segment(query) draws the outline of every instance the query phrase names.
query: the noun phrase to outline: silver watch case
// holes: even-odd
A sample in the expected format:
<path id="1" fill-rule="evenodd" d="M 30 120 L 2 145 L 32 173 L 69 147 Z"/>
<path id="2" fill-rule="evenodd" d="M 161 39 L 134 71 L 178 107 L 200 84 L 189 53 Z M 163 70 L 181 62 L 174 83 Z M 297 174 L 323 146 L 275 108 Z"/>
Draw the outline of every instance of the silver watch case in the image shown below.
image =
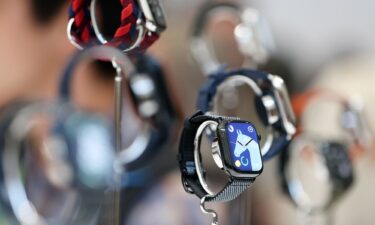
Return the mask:
<path id="1" fill-rule="evenodd" d="M 261 147 L 262 156 L 264 156 L 269 152 L 272 147 L 272 144 L 277 133 L 273 127 L 275 124 L 280 123 L 284 132 L 286 133 L 287 140 L 291 140 L 293 136 L 296 132 L 296 120 L 287 89 L 284 81 L 280 76 L 268 74 L 268 80 L 271 85 L 270 89 L 272 89 L 272 94 L 267 95 L 263 95 L 262 85 L 258 84 L 256 80 L 250 78 L 240 74 L 227 78 L 226 82 L 240 82 L 245 84 L 249 86 L 254 92 L 257 96 L 261 96 L 261 102 L 265 109 L 267 116 L 267 121 L 263 121 L 268 123 L 267 134 L 265 143 Z"/>
<path id="2" fill-rule="evenodd" d="M 269 74 L 268 78 L 271 82 L 274 89 L 274 100 L 276 105 L 279 112 L 279 120 L 281 120 L 283 128 L 287 134 L 289 141 L 296 132 L 296 120 L 294 112 L 292 108 L 290 98 L 284 80 L 279 76 Z M 271 106 L 270 109 L 267 109 L 269 122 L 274 125 L 274 123 L 272 111 L 275 109 Z M 270 100 L 262 100 L 266 107 L 269 103 L 266 102 Z"/>
<path id="3" fill-rule="evenodd" d="M 218 124 L 217 131 L 217 139 L 213 141 L 212 146 L 212 151 L 215 162 L 220 168 L 227 172 L 230 176 L 238 178 L 254 178 L 258 176 L 262 173 L 263 169 L 263 168 L 258 172 L 252 172 L 248 173 L 242 172 L 237 171 L 233 165 L 232 167 L 231 157 L 230 153 L 226 150 L 230 149 L 229 144 L 227 141 L 226 133 L 226 129 L 225 128 L 228 123 L 235 122 L 246 123 L 250 124 L 250 123 L 246 121 L 236 120 L 228 120 Z M 218 160 L 220 157 L 220 161 Z"/>
<path id="4" fill-rule="evenodd" d="M 229 148 L 225 145 L 223 141 L 226 137 L 225 136 L 225 125 L 229 122 L 247 122 L 233 119 L 226 120 L 220 123 L 213 120 L 209 120 L 204 122 L 199 126 L 195 136 L 194 143 L 194 162 L 196 170 L 197 175 L 200 183 L 205 191 L 210 195 L 214 195 L 214 192 L 209 188 L 206 180 L 201 157 L 200 151 L 201 139 L 204 132 L 207 127 L 209 127 L 211 131 L 216 131 L 217 137 L 212 144 L 212 152 L 213 158 L 217 166 L 224 171 L 231 177 L 246 179 L 246 178 L 251 179 L 255 178 L 262 173 L 263 169 L 258 173 L 252 173 L 238 172 L 231 166 L 230 153 L 225 150 Z"/>
<path id="5" fill-rule="evenodd" d="M 149 31 L 159 33 L 163 32 L 167 27 L 167 25 L 164 11 L 163 6 L 160 0 L 138 0 L 138 2 L 144 15 L 146 21 L 145 22 L 145 26 Z"/>

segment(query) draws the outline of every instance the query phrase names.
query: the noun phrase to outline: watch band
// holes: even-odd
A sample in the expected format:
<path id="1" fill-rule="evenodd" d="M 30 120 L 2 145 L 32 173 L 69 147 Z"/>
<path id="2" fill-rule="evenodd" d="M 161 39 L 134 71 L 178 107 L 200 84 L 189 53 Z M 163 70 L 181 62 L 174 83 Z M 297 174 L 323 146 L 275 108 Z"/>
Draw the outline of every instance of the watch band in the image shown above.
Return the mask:
<path id="1" fill-rule="evenodd" d="M 259 71 L 248 69 L 242 69 L 226 72 L 224 67 L 218 71 L 210 76 L 208 81 L 204 84 L 200 90 L 197 105 L 198 109 L 206 113 L 210 111 L 213 107 L 214 98 L 220 85 L 220 84 L 224 83 L 226 79 L 239 75 L 244 76 L 257 82 L 258 86 L 261 87 L 261 93 L 256 93 L 255 100 L 256 108 L 260 119 L 265 126 L 272 126 L 273 129 L 277 131 L 279 135 L 273 138 L 270 148 L 267 152 L 263 157 L 264 160 L 268 160 L 272 158 L 280 152 L 285 149 L 290 140 L 289 141 L 288 135 L 283 128 L 280 121 L 276 123 L 271 125 L 268 120 L 267 111 L 262 101 L 262 97 L 268 95 L 274 97 L 273 87 L 268 78 L 269 74 L 267 72 Z"/>
<path id="2" fill-rule="evenodd" d="M 329 140 L 319 140 L 311 139 L 304 131 L 302 122 L 302 118 L 309 104 L 318 97 L 322 97 L 326 100 L 336 102 L 344 107 L 344 110 L 352 110 L 351 102 L 346 98 L 335 92 L 325 89 L 313 89 L 293 97 L 292 104 L 297 120 L 297 133 L 289 148 L 281 154 L 279 165 L 280 176 L 283 190 L 293 201 L 298 207 L 306 207 L 298 200 L 301 193 L 299 192 L 304 192 L 303 187 L 299 188 L 302 190 L 297 191 L 295 183 L 298 182 L 298 177 L 293 180 L 289 177 L 290 170 L 289 166 L 293 152 L 293 146 L 301 142 L 303 143 L 308 142 L 314 143 L 324 160 L 324 164 L 328 171 L 331 184 L 333 186 L 330 198 L 323 204 L 313 208 L 307 209 L 316 212 L 329 209 L 351 186 L 355 179 L 353 169 L 353 159 L 364 152 L 364 147 L 361 140 L 354 140 L 352 145 L 347 146 L 347 144 L 345 143 Z M 351 134 L 351 130 L 345 128 L 349 134 Z M 363 138 L 354 135 L 354 139 Z"/>
<path id="3" fill-rule="evenodd" d="M 306 110 L 306 109 L 311 102 L 312 101 L 320 96 L 330 100 L 333 101 L 337 102 L 345 107 L 345 108 L 349 108 L 350 106 L 349 102 L 342 96 L 332 91 L 325 90 L 321 89 L 313 89 L 300 94 L 299 94 L 293 97 L 292 101 L 292 105 L 297 119 L 298 119 L 297 124 L 297 129 L 299 134 L 302 130 L 302 126 L 301 122 L 303 115 Z"/>
<path id="4" fill-rule="evenodd" d="M 118 65 L 122 70 L 122 74 L 125 70 L 125 65 L 127 60 L 126 56 L 120 51 L 114 48 L 106 46 L 96 46 L 94 47 L 87 48 L 82 51 L 77 51 L 71 58 L 68 62 L 61 76 L 59 87 L 58 92 L 59 90 L 59 97 L 63 99 L 63 100 L 67 100 L 71 99 L 71 94 L 72 90 L 71 89 L 72 85 L 71 85 L 74 75 L 74 73 L 80 63 L 86 59 L 94 60 L 105 61 L 111 62 L 115 58 Z M 127 74 L 122 75 L 126 76 Z"/>
<path id="5" fill-rule="evenodd" d="M 157 60 L 146 54 L 137 54 L 135 59 L 135 71 L 129 74 L 129 80 L 138 74 L 144 75 L 150 78 L 153 82 L 155 86 L 155 92 L 150 98 L 158 103 L 158 110 L 154 115 L 144 119 L 152 125 L 150 136 L 150 140 L 142 156 L 132 162 L 127 166 L 130 170 L 142 167 L 144 167 L 146 161 L 150 160 L 155 156 L 168 140 L 172 131 L 172 128 L 177 120 L 177 114 L 176 109 L 171 99 L 171 95 L 167 92 L 169 91 L 167 86 L 163 69 Z M 134 103 L 137 104 L 138 97 L 132 92 L 131 93 Z"/>
<path id="6" fill-rule="evenodd" d="M 324 142 L 309 139 L 304 135 L 300 135 L 295 138 L 291 144 L 290 148 L 282 153 L 280 158 L 279 167 L 282 189 L 286 195 L 290 198 L 297 207 L 310 213 L 319 213 L 323 211 L 329 210 L 352 185 L 355 181 L 353 164 L 350 158 L 348 148 L 345 144 L 334 141 L 322 141 Z M 306 142 L 309 141 L 313 141 L 316 145 L 317 154 L 321 156 L 321 161 L 323 167 L 326 168 L 329 178 L 330 194 L 326 201 L 319 204 L 311 203 L 315 200 L 306 191 L 304 186 L 300 180 L 300 176 L 293 173 L 300 168 L 291 167 L 292 163 L 293 153 L 291 150 L 295 149 L 298 142 Z M 314 157 L 315 159 L 319 159 L 320 157 Z M 297 146 L 298 150 L 302 148 Z"/>
<path id="7" fill-rule="evenodd" d="M 196 17 L 194 29 L 192 35 L 192 36 L 197 37 L 201 36 L 206 26 L 209 21 L 209 17 L 212 15 L 209 13 L 216 9 L 221 8 L 227 8 L 232 10 L 239 14 L 241 8 L 239 5 L 229 2 L 207 2 L 201 6 L 198 14 Z"/>
<path id="8" fill-rule="evenodd" d="M 35 210 L 26 190 L 23 186 L 22 170 L 17 165 L 23 152 L 28 150 L 26 144 L 24 134 L 20 134 L 20 130 L 16 131 L 17 126 L 14 125 L 27 118 L 27 122 L 31 121 L 32 114 L 37 113 L 47 113 L 56 116 L 56 123 L 52 128 L 52 134 L 64 141 L 68 150 L 66 156 L 72 170 L 76 171 L 69 184 L 70 189 L 75 190 L 79 193 L 77 201 L 75 216 L 69 215 L 64 223 L 69 224 L 80 224 L 95 220 L 96 215 L 102 206 L 105 191 L 110 185 L 110 177 L 112 167 L 110 162 L 106 175 L 96 180 L 101 175 L 95 174 L 95 179 L 90 172 L 86 173 L 82 173 L 82 165 L 88 165 L 81 161 L 80 154 L 83 153 L 77 144 L 77 128 L 82 128 L 81 125 L 88 124 L 92 130 L 94 124 L 90 117 L 86 115 L 75 115 L 72 117 L 81 116 L 85 119 L 70 118 L 75 121 L 73 129 L 71 126 L 73 121 L 68 122 L 66 113 L 72 109 L 70 107 L 62 106 L 55 104 L 53 105 L 42 103 L 33 104 L 29 102 L 17 102 L 1 110 L 0 133 L 2 134 L 0 140 L 0 159 L 1 163 L 0 178 L 0 183 L 1 189 L 0 196 L 0 200 L 9 217 L 21 223 L 25 216 L 36 216 L 36 223 L 41 224 L 46 224 L 44 218 Z M 21 212 L 16 209 L 22 205 L 26 208 Z M 108 155 L 112 149 L 108 148 Z M 108 135 L 108 140 L 110 139 L 110 135 Z M 26 127 L 30 128 L 26 123 Z M 17 188 L 17 192 L 13 191 Z M 23 132 L 28 130 L 22 130 Z"/>
<path id="9" fill-rule="evenodd" d="M 244 191 L 253 183 L 254 179 L 242 179 L 231 177 L 229 181 L 222 191 L 212 196 L 204 190 L 203 186 L 200 183 L 196 169 L 196 166 L 194 160 L 194 141 L 196 133 L 199 127 L 203 122 L 210 120 L 220 122 L 224 118 L 205 115 L 200 111 L 185 121 L 184 126 L 183 132 L 181 138 L 179 149 L 179 153 L 178 158 L 182 175 L 182 180 L 184 188 L 187 192 L 196 194 L 200 198 L 207 196 L 206 201 L 217 202 L 223 202 L 230 201 L 236 198 Z"/>
<path id="10" fill-rule="evenodd" d="M 208 42 L 204 37 L 204 32 L 212 14 L 210 13 L 216 9 L 224 8 L 233 10 L 236 14 L 240 10 L 238 6 L 234 4 L 226 2 L 227 3 L 216 3 L 211 1 L 202 5 L 194 22 L 193 29 L 191 36 L 190 47 L 191 53 L 193 57 L 199 66 L 202 73 L 206 76 L 219 69 L 221 65 L 217 58 L 210 49 Z"/>
<path id="11" fill-rule="evenodd" d="M 309 104 L 314 100 L 320 97 L 324 97 L 330 101 L 336 102 L 343 106 L 345 112 L 352 112 L 350 117 L 351 121 L 346 124 L 353 124 L 348 127 L 344 122 L 343 127 L 347 132 L 353 139 L 353 144 L 350 149 L 350 153 L 353 158 L 357 158 L 364 153 L 366 148 L 371 141 L 372 137 L 371 133 L 364 120 L 363 116 L 360 111 L 353 104 L 350 99 L 346 98 L 338 93 L 327 89 L 320 89 L 316 88 L 318 89 L 313 89 L 301 94 L 294 96 L 293 101 L 293 108 L 296 116 L 298 120 L 297 123 L 297 134 L 303 132 L 303 125 L 301 122 L 304 113 Z"/>
<path id="12" fill-rule="evenodd" d="M 154 84 L 155 93 L 149 97 L 158 103 L 158 108 L 156 113 L 149 118 L 141 118 L 151 124 L 150 125 L 148 131 L 146 148 L 142 152 L 141 156 L 135 159 L 125 163 L 128 170 L 135 170 L 144 167 L 146 161 L 151 160 L 162 146 L 166 143 L 170 135 L 172 126 L 174 125 L 177 120 L 177 112 L 168 92 L 163 69 L 157 61 L 151 57 L 145 54 L 135 54 L 136 62 L 132 69 L 130 69 L 123 63 L 120 65 L 124 68 L 123 72 L 126 73 L 126 79 L 130 80 L 139 73 L 150 78 Z M 88 57 L 100 59 L 99 48 L 108 49 L 111 47 L 93 47 L 82 51 L 78 51 L 70 61 L 64 72 L 60 83 L 59 92 L 60 97 L 64 100 L 70 100 L 72 91 L 72 83 L 75 70 L 82 59 Z M 134 93 L 130 92 L 134 105 L 137 106 L 137 98 Z M 109 59 L 109 51 L 104 58 L 105 59 Z M 126 56 L 121 56 L 122 58 L 116 56 L 116 59 L 120 60 Z M 99 52 L 91 56 L 90 54 L 95 51 Z"/>
<path id="13" fill-rule="evenodd" d="M 123 50 L 128 50 L 135 42 L 136 44 L 138 38 L 142 38 L 140 45 L 136 48 L 141 51 L 145 50 L 155 42 L 159 37 L 158 33 L 153 33 L 150 35 L 144 35 L 137 32 L 137 20 L 142 17 L 142 12 L 136 0 L 119 0 L 122 8 L 120 25 L 117 29 L 113 37 L 106 44 Z M 90 13 L 90 8 L 91 0 L 70 0 L 69 16 L 70 20 L 68 27 L 68 36 L 76 47 L 81 48 L 87 46 L 99 44 L 99 40 L 96 36 L 92 23 L 92 19 Z M 141 35 L 143 37 L 137 37 Z"/>

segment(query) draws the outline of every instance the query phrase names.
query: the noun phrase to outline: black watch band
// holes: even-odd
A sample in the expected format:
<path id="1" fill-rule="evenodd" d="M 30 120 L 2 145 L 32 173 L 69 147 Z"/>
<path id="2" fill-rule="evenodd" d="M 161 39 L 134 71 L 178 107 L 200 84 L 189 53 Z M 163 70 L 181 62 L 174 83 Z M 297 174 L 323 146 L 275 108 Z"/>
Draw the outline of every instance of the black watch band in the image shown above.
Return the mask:
<path id="1" fill-rule="evenodd" d="M 253 178 L 250 179 L 242 178 L 231 177 L 229 181 L 225 187 L 218 193 L 214 195 L 210 195 L 203 187 L 199 180 L 194 159 L 194 142 L 196 133 L 198 129 L 202 123 L 209 120 L 219 122 L 225 118 L 206 115 L 199 111 L 190 118 L 185 121 L 183 131 L 180 142 L 178 159 L 182 176 L 182 182 L 184 187 L 187 192 L 196 194 L 201 199 L 205 197 L 207 202 L 223 202 L 230 201 L 236 198 L 252 184 L 255 179 Z"/>

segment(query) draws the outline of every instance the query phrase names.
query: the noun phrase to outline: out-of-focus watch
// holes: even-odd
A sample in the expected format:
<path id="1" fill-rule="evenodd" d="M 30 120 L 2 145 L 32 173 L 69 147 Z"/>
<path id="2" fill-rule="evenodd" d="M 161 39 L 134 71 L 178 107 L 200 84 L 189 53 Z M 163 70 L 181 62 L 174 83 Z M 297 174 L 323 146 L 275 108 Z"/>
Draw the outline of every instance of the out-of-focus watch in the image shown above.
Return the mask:
<path id="1" fill-rule="evenodd" d="M 304 211 L 311 214 L 321 213 L 328 209 L 338 201 L 349 189 L 354 181 L 354 169 L 353 164 L 356 157 L 364 152 L 368 143 L 370 142 L 371 135 L 361 111 L 353 102 L 335 92 L 323 89 L 315 89 L 296 96 L 293 100 L 293 106 L 298 119 L 298 133 L 287 150 L 282 154 L 280 166 L 283 187 L 286 193 L 299 208 Z M 303 128 L 303 117 L 308 106 L 314 101 L 320 101 L 318 100 L 331 102 L 342 107 L 340 122 L 342 128 L 347 135 L 347 139 L 337 140 L 324 139 Z"/>
<path id="2" fill-rule="evenodd" d="M 239 24 L 236 24 L 233 34 L 238 46 L 239 51 L 245 56 L 244 66 L 253 68 L 259 65 L 266 63 L 274 49 L 274 43 L 272 35 L 267 22 L 256 9 L 249 7 L 226 2 L 211 2 L 205 3 L 200 9 L 194 23 L 190 46 L 191 52 L 195 60 L 199 65 L 201 70 L 206 76 L 218 70 L 222 66 L 215 54 L 210 39 L 205 36 L 205 32 L 209 24 L 209 22 L 214 20 L 216 15 L 220 21 L 226 21 L 232 23 L 236 20 L 239 20 Z"/>
<path id="3" fill-rule="evenodd" d="M 288 92 L 282 78 L 276 75 L 273 75 L 266 72 L 258 71 L 247 69 L 238 69 L 240 70 L 226 71 L 219 71 L 216 73 L 211 75 L 206 83 L 202 87 L 199 93 L 198 100 L 198 109 L 206 113 L 210 114 L 214 106 L 214 100 L 219 86 L 227 82 L 240 82 L 249 86 L 255 92 L 255 104 L 254 106 L 257 110 L 258 116 L 262 123 L 267 127 L 268 133 L 267 137 L 265 137 L 266 142 L 262 147 L 262 155 L 264 160 L 268 160 L 282 151 L 292 138 L 296 131 L 295 122 L 295 117 L 291 105 Z"/>
<path id="4" fill-rule="evenodd" d="M 69 224 L 91 224 L 98 219 L 100 210 L 104 203 L 105 192 L 113 183 L 113 167 L 114 153 L 110 125 L 99 117 L 76 111 L 69 105 L 62 103 L 30 103 L 18 102 L 1 111 L 0 131 L 2 135 L 0 141 L 0 179 L 1 193 L 0 198 L 1 204 L 8 217 L 17 224 L 28 225 Z M 46 193 L 40 194 L 43 188 L 51 194 L 48 198 L 48 208 L 45 204 Z"/>

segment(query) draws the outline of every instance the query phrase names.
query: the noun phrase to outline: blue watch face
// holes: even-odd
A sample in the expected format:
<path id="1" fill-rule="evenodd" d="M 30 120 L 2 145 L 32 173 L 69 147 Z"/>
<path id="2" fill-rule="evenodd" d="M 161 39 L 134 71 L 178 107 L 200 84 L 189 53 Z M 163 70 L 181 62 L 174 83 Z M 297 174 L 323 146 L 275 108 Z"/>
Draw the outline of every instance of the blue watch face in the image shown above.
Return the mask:
<path id="1" fill-rule="evenodd" d="M 232 164 L 233 168 L 239 172 L 247 172 L 254 173 L 261 172 L 263 165 L 261 153 L 259 145 L 258 135 L 254 126 L 249 123 L 234 122 L 226 124 L 226 132 L 228 140 L 231 156 Z"/>

